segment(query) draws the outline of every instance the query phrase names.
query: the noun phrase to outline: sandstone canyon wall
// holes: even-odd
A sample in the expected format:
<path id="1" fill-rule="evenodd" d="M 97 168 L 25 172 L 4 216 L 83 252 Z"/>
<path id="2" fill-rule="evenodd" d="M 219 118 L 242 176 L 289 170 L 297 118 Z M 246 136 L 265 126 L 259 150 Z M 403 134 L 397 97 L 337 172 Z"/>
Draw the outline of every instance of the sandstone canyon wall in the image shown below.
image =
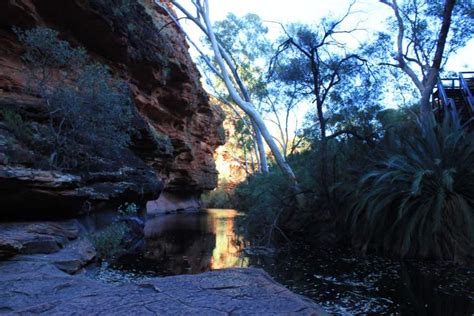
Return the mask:
<path id="1" fill-rule="evenodd" d="M 126 153 L 114 161 L 107 162 L 102 169 L 90 170 L 52 170 L 39 166 L 35 160 L 35 148 L 19 141 L 5 122 L 5 116 L 0 115 L 0 213 L 14 212 L 20 209 L 28 209 L 32 211 L 82 211 L 97 205 L 134 200 L 143 202 L 157 198 L 163 188 L 167 193 L 182 196 L 197 196 L 204 190 L 213 189 L 217 183 L 217 174 L 213 157 L 214 150 L 224 142 L 222 128 L 222 114 L 219 109 L 211 106 L 199 80 L 199 74 L 188 53 L 188 47 L 183 36 L 164 11 L 148 0 L 1 0 L 0 5 L 0 109 L 8 109 L 20 114 L 25 123 L 41 122 L 41 110 L 44 105 L 42 99 L 28 90 L 28 80 L 25 74 L 27 66 L 21 59 L 24 48 L 11 28 L 29 29 L 39 26 L 44 26 L 59 32 L 60 38 L 69 42 L 74 47 L 84 47 L 93 60 L 107 65 L 114 76 L 122 78 L 130 85 L 138 114 L 133 123 L 138 132 Z"/>

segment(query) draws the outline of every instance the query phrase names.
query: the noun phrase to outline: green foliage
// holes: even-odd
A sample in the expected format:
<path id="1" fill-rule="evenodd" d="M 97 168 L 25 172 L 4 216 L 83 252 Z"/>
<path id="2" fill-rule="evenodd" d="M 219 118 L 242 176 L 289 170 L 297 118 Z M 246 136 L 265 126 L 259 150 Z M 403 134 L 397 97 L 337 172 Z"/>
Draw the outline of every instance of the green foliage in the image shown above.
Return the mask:
<path id="1" fill-rule="evenodd" d="M 127 39 L 127 54 L 135 61 L 144 61 L 165 66 L 170 62 L 167 56 L 173 49 L 170 39 L 172 26 L 161 29 L 164 25 L 157 25 L 156 21 L 153 17 L 157 14 L 148 1 L 140 0 L 90 0 L 89 2 L 92 8 L 108 19 L 114 31 Z"/>
<path id="2" fill-rule="evenodd" d="M 32 132 L 30 127 L 28 123 L 24 121 L 21 115 L 16 112 L 12 110 L 6 109 L 0 109 L 0 116 L 2 116 L 5 125 L 8 130 L 15 136 L 17 140 L 27 143 L 31 141 L 32 137 Z"/>
<path id="3" fill-rule="evenodd" d="M 237 186 L 235 193 L 235 199 L 238 209 L 246 213 L 246 217 L 242 218 L 244 230 L 247 237 L 253 240 L 258 244 L 266 244 L 273 238 L 272 233 L 278 220 L 278 217 L 286 207 L 294 205 L 290 197 L 291 193 L 290 184 L 285 177 L 280 171 L 273 167 L 269 173 L 265 174 L 259 174 L 249 177 L 247 181 Z"/>
<path id="4" fill-rule="evenodd" d="M 264 24 L 261 18 L 255 14 L 247 14 L 241 17 L 236 16 L 235 14 L 229 13 L 224 20 L 215 23 L 214 27 L 216 34 L 219 34 L 219 40 L 226 48 L 236 52 L 239 58 L 244 58 L 255 59 L 260 57 L 270 50 L 269 42 L 266 36 L 268 29 Z"/>
<path id="5" fill-rule="evenodd" d="M 364 250 L 372 248 L 386 253 L 403 257 L 426 257 L 442 259 L 461 259 L 473 253 L 474 237 L 474 172 L 472 165 L 474 158 L 474 135 L 472 131 L 459 129 L 447 116 L 444 123 L 432 128 L 423 128 L 417 133 L 410 134 L 399 131 L 398 135 L 390 135 L 391 139 L 383 150 L 382 158 L 374 163 L 370 171 L 361 178 L 358 184 L 359 188 L 353 196 L 355 202 L 349 213 L 347 220 L 351 228 L 354 244 Z"/>
<path id="6" fill-rule="evenodd" d="M 414 0 L 412 1 L 402 1 L 398 2 L 404 37 L 402 50 L 405 62 L 411 67 L 420 81 L 427 76 L 433 61 L 439 33 L 442 24 L 445 1 Z M 462 48 L 471 40 L 474 29 L 474 20 L 472 16 L 474 5 L 473 1 L 456 1 L 452 13 L 450 27 L 443 55 L 441 70 L 445 67 L 449 58 Z M 366 55 L 375 60 L 379 60 L 387 64 L 393 63 L 397 64 L 395 45 L 398 34 L 398 23 L 390 7 L 384 7 L 392 16 L 387 19 L 388 31 L 376 33 L 376 39 L 366 47 Z M 394 77 L 387 84 L 400 91 L 403 95 L 400 99 L 416 100 L 420 97 L 419 92 L 413 84 L 412 80 L 400 69 L 390 66 L 386 69 Z"/>
<path id="7" fill-rule="evenodd" d="M 130 141 L 133 102 L 127 84 L 112 77 L 105 66 L 89 62 L 88 58 L 82 48 L 73 48 L 66 42 L 58 39 L 58 33 L 50 29 L 40 27 L 25 31 L 16 30 L 17 35 L 26 48 L 23 58 L 31 70 L 30 81 L 33 82 L 32 89 L 40 95 L 45 101 L 49 119 L 49 126 L 37 127 L 37 133 L 42 137 L 38 141 L 42 146 L 44 154 L 48 156 L 50 165 L 63 168 L 86 167 L 90 164 L 94 156 L 111 158 L 128 145 Z M 60 68 L 62 73 L 57 73 Z"/>
<path id="8" fill-rule="evenodd" d="M 228 14 L 224 20 L 216 22 L 214 26 L 214 31 L 219 42 L 232 58 L 238 74 L 245 85 L 250 96 L 257 107 L 266 94 L 267 85 L 266 70 L 267 64 L 273 53 L 271 44 L 267 37 L 268 29 L 264 24 L 260 17 L 254 14 L 249 14 L 239 17 L 233 14 Z M 208 83 L 216 90 L 216 94 L 224 99 L 230 100 L 231 99 L 223 82 L 218 76 L 208 76 Z M 200 64 L 207 72 L 212 73 L 205 58 L 201 58 Z"/>
<path id="9" fill-rule="evenodd" d="M 72 137 L 82 138 L 86 141 L 97 142 L 113 140 L 110 144 L 120 148 L 125 146 L 130 142 L 129 128 L 131 117 L 132 101 L 126 83 L 124 82 L 113 80 L 106 67 L 98 64 L 85 65 L 75 82 L 76 86 L 63 86 L 57 87 L 49 97 L 49 103 L 50 111 L 55 119 L 60 119 L 64 120 L 63 124 L 67 124 L 73 133 Z"/>
<path id="10" fill-rule="evenodd" d="M 27 64 L 34 65 L 35 67 L 45 71 L 50 68 L 58 68 L 69 67 L 74 64 L 81 65 L 85 63 L 87 59 L 87 54 L 83 48 L 72 48 L 69 43 L 58 38 L 59 33 L 57 31 L 44 27 L 37 27 L 25 31 L 14 27 L 13 29 L 19 39 L 25 46 L 26 50 L 22 57 Z M 44 77 L 49 74 L 43 73 Z M 41 79 L 45 80 L 48 78 L 43 78 Z"/>
<path id="11" fill-rule="evenodd" d="M 407 38 L 415 39 L 415 47 L 411 48 L 409 54 L 415 54 L 416 49 L 421 56 L 426 56 L 432 59 L 434 52 L 432 48 L 437 38 L 437 33 L 442 20 L 442 13 L 444 9 L 445 3 L 441 1 L 415 0 L 417 1 L 408 1 L 404 2 L 401 9 L 403 13 L 402 15 L 404 22 L 407 26 L 405 31 Z M 459 1 L 455 5 L 453 10 L 450 31 L 445 52 L 446 56 L 454 53 L 471 39 L 474 31 L 474 21 L 472 13 L 474 9 L 474 3 L 471 1 Z"/>
<path id="12" fill-rule="evenodd" d="M 220 183 L 218 187 L 211 191 L 206 192 L 201 196 L 202 204 L 203 202 L 203 207 L 208 208 L 233 208 L 232 200 L 232 196 L 226 190 L 226 186 Z"/>
<path id="13" fill-rule="evenodd" d="M 384 131 L 388 131 L 402 127 L 416 128 L 415 124 L 416 120 L 418 104 L 415 104 L 410 107 L 402 107 L 398 109 L 385 109 L 376 113 L 376 117 L 381 126 Z"/>
<path id="14" fill-rule="evenodd" d="M 271 166 L 269 174 L 257 174 L 237 186 L 233 200 L 236 208 L 247 213 L 245 224 L 247 234 L 251 238 L 267 242 L 268 234 L 273 227 L 273 235 L 282 235 L 273 226 L 276 218 L 279 228 L 287 235 L 298 234 L 297 238 L 303 238 L 307 241 L 311 240 L 317 242 L 320 227 L 325 229 L 329 225 L 336 225 L 339 219 L 341 211 L 345 207 L 344 192 L 341 188 L 341 184 L 356 176 L 366 168 L 367 160 L 365 154 L 370 151 L 370 146 L 356 139 L 342 137 L 328 142 L 327 147 L 328 162 L 327 174 L 329 178 L 329 187 L 325 187 L 321 180 L 323 167 L 320 158 L 319 143 L 315 142 L 308 150 L 290 155 L 287 160 L 293 167 L 299 181 L 302 202 L 297 203 L 292 186 L 275 166 Z"/>
<path id="15" fill-rule="evenodd" d="M 338 32 L 345 32 L 352 33 L 349 31 L 341 30 L 339 24 L 332 20 L 324 19 L 318 26 L 296 23 L 290 24 L 284 37 L 280 39 L 281 43 L 278 53 L 272 61 L 272 75 L 275 79 L 286 83 L 290 86 L 295 86 L 300 94 L 314 95 L 320 99 L 320 95 L 325 95 L 329 93 L 334 86 L 340 85 L 357 76 L 364 62 L 363 58 L 357 58 L 360 54 L 359 49 L 354 49 L 349 53 L 344 49 L 339 49 L 338 45 L 343 45 L 338 41 L 337 37 L 334 38 L 329 35 Z M 315 84 L 318 86 L 315 92 Z M 316 67 L 312 64 L 315 63 Z"/>
<path id="16" fill-rule="evenodd" d="M 246 236 L 258 243 L 268 243 L 274 238 L 279 238 L 295 232 L 308 232 L 308 228 L 321 218 L 323 213 L 327 211 L 327 203 L 323 202 L 320 192 L 319 176 L 317 172 L 319 167 L 316 152 L 310 150 L 301 153 L 290 155 L 287 161 L 294 167 L 293 169 L 299 181 L 301 199 L 298 203 L 293 184 L 289 182 L 276 165 L 271 165 L 269 173 L 263 174 L 259 173 L 248 177 L 246 181 L 236 187 L 233 198 L 234 207 L 248 214 L 243 220 Z"/>
<path id="17" fill-rule="evenodd" d="M 115 16 L 125 17 L 131 13 L 131 5 L 130 0 L 118 0 L 114 6 L 112 8 L 112 12 L 113 12 Z"/>
<path id="18" fill-rule="evenodd" d="M 223 126 L 219 126 L 217 130 L 217 134 L 220 140 L 225 140 L 226 138 L 226 132 Z"/>
<path id="19" fill-rule="evenodd" d="M 139 208 L 135 203 L 129 203 L 127 202 L 122 205 L 119 206 L 118 210 L 119 214 L 126 216 L 133 216 L 138 214 Z"/>
<path id="20" fill-rule="evenodd" d="M 137 28 L 135 24 L 131 23 L 128 23 L 127 26 L 127 28 L 129 32 L 133 32 L 136 31 L 136 27 Z"/>
<path id="21" fill-rule="evenodd" d="M 292 103 L 316 104 L 318 112 L 314 109 L 306 123 L 303 138 L 310 144 L 308 151 L 287 156 L 288 161 L 297 175 L 305 200 L 296 211 L 295 195 L 283 176 L 273 166 L 270 173 L 250 176 L 247 181 L 238 185 L 232 198 L 236 208 L 248 214 L 244 219 L 247 232 L 254 240 L 267 242 L 270 235 L 281 229 L 281 234 L 298 232 L 306 239 L 316 238 L 312 233 L 321 230 L 321 223 L 342 223 L 344 230 L 339 230 L 339 238 L 347 235 L 345 216 L 350 208 L 351 233 L 355 245 L 363 249 L 376 249 L 393 255 L 429 257 L 448 259 L 465 257 L 473 248 L 473 173 L 468 169 L 472 163 L 472 132 L 457 130 L 451 122 L 445 122 L 434 129 L 420 133 L 412 107 L 414 97 L 411 83 L 404 80 L 401 72 L 392 67 L 389 72 L 382 71 L 378 65 L 391 61 L 397 25 L 392 23 L 391 34 L 382 34 L 374 43 L 363 43 L 356 49 L 348 51 L 342 34 L 354 34 L 358 29 L 344 31 L 343 20 L 325 19 L 316 26 L 297 24 L 288 26 L 276 52 L 265 38 L 260 44 L 255 39 L 266 35 L 267 31 L 255 16 L 239 18 L 231 15 L 216 25 L 216 34 L 221 45 L 232 55 L 242 79 L 249 88 L 253 103 L 263 113 L 292 111 Z M 441 20 L 442 2 L 417 1 L 399 2 L 406 27 L 406 54 L 414 59 L 419 59 L 421 68 L 414 71 L 420 77 L 431 63 Z M 466 44 L 473 19 L 461 18 L 472 11 L 472 6 L 459 1 L 456 5 L 446 52 L 447 56 Z M 234 134 L 230 134 L 229 142 L 237 143 L 245 158 L 253 144 L 253 132 L 238 116 L 233 122 Z M 218 78 L 214 78 L 216 95 L 225 100 L 227 96 Z M 225 199 L 223 192 L 215 191 L 213 196 L 205 197 L 211 201 Z M 261 76 L 261 66 L 270 64 L 271 77 Z M 384 109 L 384 105 L 393 105 L 394 101 L 405 106 L 401 109 Z M 248 159 L 241 159 L 244 163 L 247 169 Z M 321 135 L 325 127 L 326 139 Z"/>
<path id="22" fill-rule="evenodd" d="M 90 239 L 96 249 L 98 257 L 101 259 L 113 259 L 117 255 L 124 250 L 122 246 L 123 241 L 126 236 L 129 232 L 129 229 L 125 223 L 119 222 L 121 223 L 115 223 L 109 226 L 103 230 L 92 235 Z"/>
<path id="23" fill-rule="evenodd" d="M 229 53 L 233 57 L 234 62 L 237 66 L 237 71 L 253 98 L 258 97 L 264 92 L 266 86 L 265 77 L 265 63 L 272 51 L 272 47 L 267 38 L 268 29 L 258 15 L 253 14 L 249 14 L 239 17 L 233 14 L 228 14 L 225 20 L 215 22 L 214 29 L 220 43 Z"/>
<path id="24" fill-rule="evenodd" d="M 171 140 L 169 136 L 156 130 L 155 128 L 151 127 L 149 129 L 150 133 L 158 147 L 163 149 L 163 151 L 170 154 L 173 153 L 174 148 Z"/>

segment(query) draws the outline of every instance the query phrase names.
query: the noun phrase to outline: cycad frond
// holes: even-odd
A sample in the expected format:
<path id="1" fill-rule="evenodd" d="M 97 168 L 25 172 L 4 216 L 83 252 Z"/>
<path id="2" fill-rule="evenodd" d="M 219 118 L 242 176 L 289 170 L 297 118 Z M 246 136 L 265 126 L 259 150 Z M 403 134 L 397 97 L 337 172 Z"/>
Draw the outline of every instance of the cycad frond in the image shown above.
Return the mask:
<path id="1" fill-rule="evenodd" d="M 400 134 L 389 141 L 384 158 L 374 164 L 372 170 L 359 179 L 359 188 L 353 195 L 355 201 L 346 218 L 351 228 L 354 243 L 364 249 L 368 247 L 403 257 L 434 257 L 440 259 L 464 259 L 474 254 L 474 132 L 464 129 L 447 117 L 443 123 L 430 128 L 423 126 L 418 134 L 406 135 Z"/>

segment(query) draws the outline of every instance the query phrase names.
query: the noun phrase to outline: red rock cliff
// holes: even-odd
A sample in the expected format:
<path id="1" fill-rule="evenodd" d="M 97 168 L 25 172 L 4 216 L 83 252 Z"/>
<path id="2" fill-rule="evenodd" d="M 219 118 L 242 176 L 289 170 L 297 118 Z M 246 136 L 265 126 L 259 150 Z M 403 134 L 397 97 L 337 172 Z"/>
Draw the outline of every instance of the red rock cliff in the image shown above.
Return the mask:
<path id="1" fill-rule="evenodd" d="M 223 143 L 221 128 L 222 118 L 220 112 L 210 106 L 207 96 L 200 84 L 198 71 L 190 57 L 185 39 L 164 11 L 149 0 L 1 0 L 0 5 L 0 105 L 21 108 L 40 106 L 41 100 L 27 93 L 27 80 L 24 75 L 25 67 L 20 57 L 24 49 L 12 30 L 13 26 L 23 29 L 29 29 L 38 26 L 46 26 L 59 32 L 61 39 L 66 40 L 73 46 L 83 46 L 94 60 L 107 65 L 115 75 L 124 79 L 131 85 L 136 106 L 144 121 L 142 137 L 133 141 L 132 152 L 155 171 L 156 177 L 163 182 L 166 191 L 179 193 L 194 194 L 214 188 L 217 183 L 217 174 L 213 158 L 214 149 Z M 2 144 L 0 138 L 0 167 L 11 168 L 24 164 L 21 159 L 6 159 L 1 150 Z M 158 138 L 169 144 L 158 150 L 151 145 L 150 138 Z M 3 170 L 3 178 L 15 176 Z"/>

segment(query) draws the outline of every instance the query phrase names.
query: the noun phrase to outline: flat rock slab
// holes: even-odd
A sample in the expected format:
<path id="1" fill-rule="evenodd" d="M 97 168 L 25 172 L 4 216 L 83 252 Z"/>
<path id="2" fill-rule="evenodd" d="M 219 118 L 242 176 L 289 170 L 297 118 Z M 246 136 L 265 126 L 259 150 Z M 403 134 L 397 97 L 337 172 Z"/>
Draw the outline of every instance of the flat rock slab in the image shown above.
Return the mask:
<path id="1" fill-rule="evenodd" d="M 6 258 L 19 254 L 55 253 L 61 249 L 71 240 L 76 239 L 79 235 L 80 230 L 79 223 L 75 220 L 60 222 L 43 222 L 21 223 L 0 223 L 0 260 Z"/>
<path id="2" fill-rule="evenodd" d="M 66 245 L 64 248 L 57 252 L 49 254 L 21 255 L 16 256 L 11 259 L 12 261 L 25 262 L 42 262 L 51 263 L 59 269 L 67 273 L 72 274 L 76 273 L 93 260 L 96 255 L 95 249 L 88 239 L 84 238 L 79 238 Z"/>
<path id="3" fill-rule="evenodd" d="M 181 315 L 321 315 L 325 314 L 313 301 L 297 295 L 275 282 L 262 269 L 231 269 L 209 272 L 197 275 L 184 275 L 150 279 L 137 284 L 115 285 L 106 284 L 83 276 L 73 276 L 63 272 L 50 263 L 34 261 L 0 261 L 0 313 L 28 315 L 30 314 L 65 315 Z"/>

